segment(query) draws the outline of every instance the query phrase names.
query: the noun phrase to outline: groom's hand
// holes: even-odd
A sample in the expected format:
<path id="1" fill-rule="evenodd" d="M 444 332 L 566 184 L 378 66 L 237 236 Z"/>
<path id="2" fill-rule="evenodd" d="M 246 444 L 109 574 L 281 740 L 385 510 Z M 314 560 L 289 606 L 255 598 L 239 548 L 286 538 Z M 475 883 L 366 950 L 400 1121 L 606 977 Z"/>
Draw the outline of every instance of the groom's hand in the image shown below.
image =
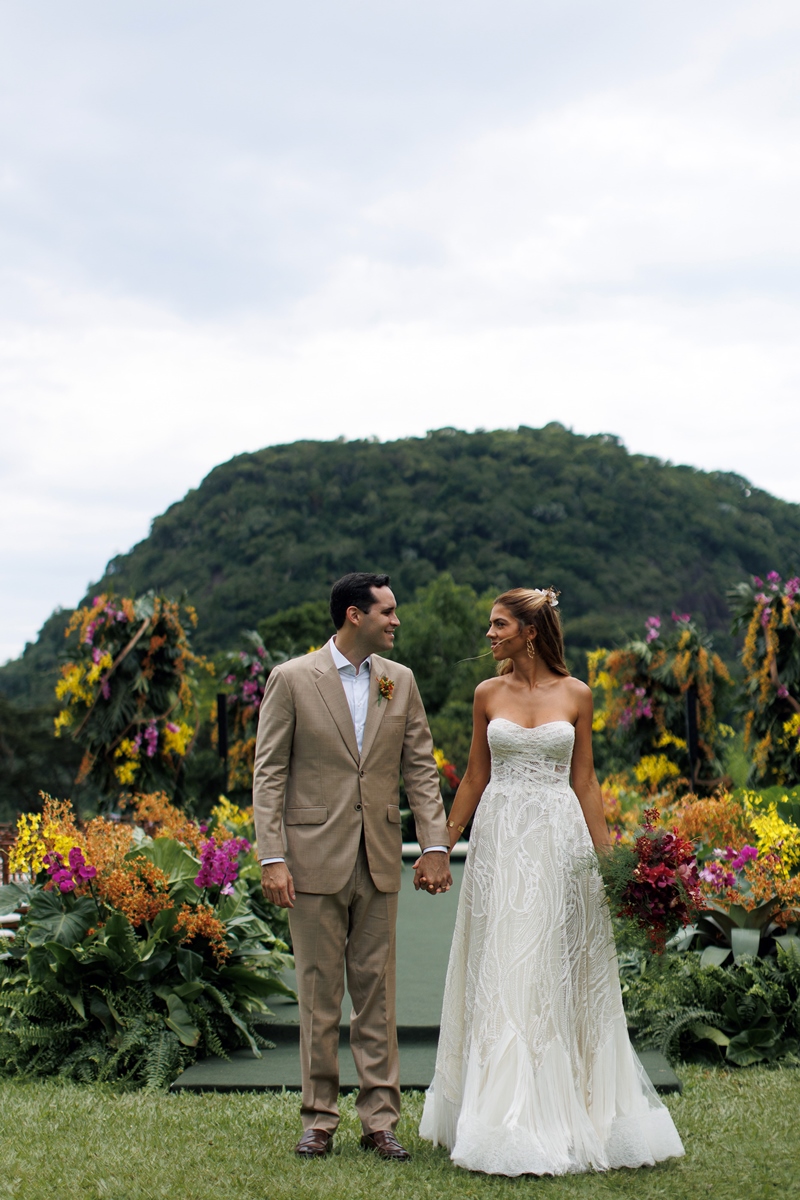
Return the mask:
<path id="1" fill-rule="evenodd" d="M 426 890 L 432 895 L 448 891 L 452 885 L 452 877 L 449 867 L 449 855 L 442 851 L 432 851 L 422 854 L 415 864 L 414 886 L 416 890 Z"/>
<path id="2" fill-rule="evenodd" d="M 295 891 L 292 877 L 285 862 L 276 862 L 262 866 L 261 875 L 262 893 L 267 900 L 279 907 L 294 908 Z"/>

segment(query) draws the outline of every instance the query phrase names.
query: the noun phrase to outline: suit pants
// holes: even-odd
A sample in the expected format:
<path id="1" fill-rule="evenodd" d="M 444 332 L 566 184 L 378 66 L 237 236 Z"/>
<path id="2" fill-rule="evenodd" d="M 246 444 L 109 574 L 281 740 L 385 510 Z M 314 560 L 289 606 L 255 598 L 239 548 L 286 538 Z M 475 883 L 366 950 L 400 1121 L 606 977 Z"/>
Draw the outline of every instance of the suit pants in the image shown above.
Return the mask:
<path id="1" fill-rule="evenodd" d="M 380 893 L 371 879 L 363 838 L 354 868 L 346 887 L 334 894 L 297 893 L 289 917 L 296 965 L 300 1018 L 300 1048 L 302 1079 L 302 1120 L 304 1129 L 317 1128 L 333 1133 L 339 1124 L 338 1100 L 339 1086 L 338 1049 L 345 969 L 353 1006 L 350 1021 L 350 1044 L 361 1086 L 355 1104 L 365 1133 L 395 1129 L 400 1114 L 399 1065 L 396 1024 L 396 925 L 398 893 Z"/>

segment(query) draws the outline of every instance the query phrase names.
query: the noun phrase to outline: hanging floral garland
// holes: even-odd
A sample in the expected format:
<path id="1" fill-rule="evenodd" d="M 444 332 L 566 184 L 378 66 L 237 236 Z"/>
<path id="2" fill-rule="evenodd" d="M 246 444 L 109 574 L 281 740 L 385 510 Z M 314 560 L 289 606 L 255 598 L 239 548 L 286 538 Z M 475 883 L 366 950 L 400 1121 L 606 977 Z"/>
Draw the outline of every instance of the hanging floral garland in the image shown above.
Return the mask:
<path id="1" fill-rule="evenodd" d="M 118 599 L 104 593 L 73 613 L 64 635 L 75 640 L 55 691 L 63 706 L 55 719 L 56 737 L 68 732 L 85 750 L 76 782 L 93 781 L 107 794 L 123 789 L 156 789 L 173 785 L 181 763 L 189 749 L 196 729 L 192 671 L 197 666 L 214 669 L 190 650 L 189 635 L 181 619 L 181 604 L 151 592 L 136 599 Z M 192 607 L 184 606 L 185 619 L 194 627 L 198 619 Z"/>
<path id="2" fill-rule="evenodd" d="M 672 627 L 665 627 L 660 617 L 652 616 L 645 622 L 645 639 L 635 639 L 619 650 L 599 649 L 588 655 L 589 682 L 595 693 L 594 729 L 626 748 L 638 782 L 655 791 L 665 780 L 690 777 L 689 751 L 686 738 L 686 694 L 696 695 L 698 750 L 695 784 L 708 787 L 718 784 L 722 771 L 719 754 L 722 739 L 734 732 L 720 720 L 733 683 L 727 668 L 713 648 L 710 637 L 700 632 L 688 613 L 672 613 Z"/>
<path id="3" fill-rule="evenodd" d="M 800 578 L 794 577 L 784 582 L 778 572 L 771 571 L 765 581 L 755 575 L 751 583 L 741 582 L 731 593 L 734 610 L 734 631 L 745 631 L 742 659 L 745 675 L 744 689 L 746 698 L 745 739 L 752 756 L 752 782 L 790 786 L 800 783 Z"/>

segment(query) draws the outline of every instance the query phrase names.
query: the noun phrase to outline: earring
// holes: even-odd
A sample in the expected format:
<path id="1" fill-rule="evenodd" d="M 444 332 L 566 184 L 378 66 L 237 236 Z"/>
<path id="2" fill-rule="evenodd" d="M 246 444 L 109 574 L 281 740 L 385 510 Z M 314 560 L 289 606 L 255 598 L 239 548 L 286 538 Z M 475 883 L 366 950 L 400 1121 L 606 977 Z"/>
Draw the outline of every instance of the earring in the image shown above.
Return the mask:
<path id="1" fill-rule="evenodd" d="M 534 646 L 533 639 L 529 638 L 526 641 L 526 648 L 528 656 L 531 660 L 535 659 L 536 653 Z"/>

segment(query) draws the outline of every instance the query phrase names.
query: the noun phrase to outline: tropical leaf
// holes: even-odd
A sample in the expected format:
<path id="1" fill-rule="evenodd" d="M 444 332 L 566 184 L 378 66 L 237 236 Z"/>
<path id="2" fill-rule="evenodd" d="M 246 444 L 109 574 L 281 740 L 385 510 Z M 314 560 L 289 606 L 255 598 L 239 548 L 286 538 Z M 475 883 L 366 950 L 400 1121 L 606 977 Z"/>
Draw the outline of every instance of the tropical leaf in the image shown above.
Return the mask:
<path id="1" fill-rule="evenodd" d="M 96 905 L 90 896 L 77 897 L 67 909 L 62 899 L 54 892 L 43 892 L 32 898 L 31 908 L 26 923 L 27 938 L 31 946 L 41 946 L 48 942 L 56 942 L 66 946 L 75 946 L 83 940 L 92 924 L 98 920 Z"/>
<path id="2" fill-rule="evenodd" d="M 21 905 L 30 903 L 32 885 L 28 884 L 10 883 L 0 887 L 0 915 L 7 915 L 15 912 Z"/>
<path id="3" fill-rule="evenodd" d="M 183 1045 L 195 1047 L 198 1043 L 200 1038 L 200 1029 L 194 1024 L 187 1008 L 181 998 L 173 992 L 167 998 L 169 1016 L 165 1018 L 167 1026 L 177 1035 Z"/>
<path id="4" fill-rule="evenodd" d="M 157 837 L 151 842 L 129 851 L 127 858 L 145 857 L 164 872 L 169 881 L 170 893 L 179 903 L 188 902 L 197 902 L 201 895 L 201 889 L 196 886 L 194 881 L 200 869 L 200 862 L 177 840 L 167 837 Z"/>

